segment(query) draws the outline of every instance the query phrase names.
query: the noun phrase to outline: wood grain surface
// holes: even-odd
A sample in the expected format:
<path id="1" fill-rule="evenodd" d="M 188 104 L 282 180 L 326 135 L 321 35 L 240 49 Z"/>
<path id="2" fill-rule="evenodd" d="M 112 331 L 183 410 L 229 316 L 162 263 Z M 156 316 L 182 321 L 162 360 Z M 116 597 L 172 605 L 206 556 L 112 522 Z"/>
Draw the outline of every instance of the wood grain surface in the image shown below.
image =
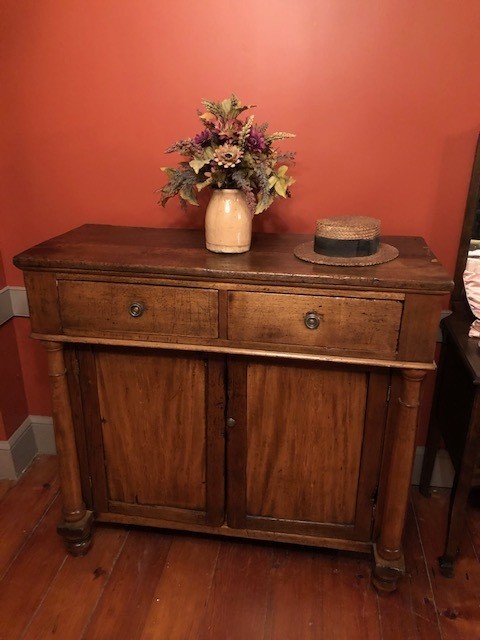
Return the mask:
<path id="1" fill-rule="evenodd" d="M 357 550 L 376 548 L 376 587 L 393 589 L 402 571 L 402 537 L 419 402 L 420 381 L 432 362 L 437 305 L 452 283 L 421 238 L 393 238 L 401 254 L 392 262 L 365 268 L 327 267 L 299 261 L 292 252 L 303 236 L 259 233 L 248 254 L 216 255 L 204 249 L 203 232 L 86 225 L 24 252 L 14 262 L 27 272 L 37 330 L 59 332 L 44 343 L 48 352 L 64 508 L 61 529 L 72 553 L 87 551 L 93 510 L 99 519 L 191 530 L 304 542 Z M 383 450 L 391 369 L 403 368 L 403 380 L 416 380 L 415 394 L 405 384 L 386 454 Z M 376 495 L 382 496 L 381 518 L 377 520 Z M 385 472 L 378 478 L 381 456 Z M 62 327 L 54 327 L 58 313 Z"/>
<path id="2" fill-rule="evenodd" d="M 205 400 L 206 369 L 203 357 L 186 357 L 133 350 L 127 353 L 117 350 L 99 350 L 96 354 L 98 386 L 109 500 L 142 505 L 164 506 L 202 510 L 206 510 L 206 433 Z"/>
<path id="3" fill-rule="evenodd" d="M 294 256 L 293 249 L 299 244 L 313 239 L 313 235 L 254 233 L 251 251 L 240 255 L 214 254 L 205 249 L 203 231 L 198 230 L 125 227 L 87 224 L 36 246 L 15 257 L 14 264 L 21 269 L 57 269 L 146 274 L 159 274 L 223 280 L 230 278 L 257 282 L 274 280 L 278 283 L 313 283 L 319 286 L 350 286 L 422 291 L 449 292 L 454 284 L 421 237 L 383 237 L 381 240 L 397 247 L 400 253 L 398 258 L 385 264 L 368 267 L 332 267 L 304 262 Z"/>
<path id="4" fill-rule="evenodd" d="M 367 377 L 365 373 L 301 366 L 281 367 L 277 365 L 256 363 L 248 365 L 247 400 L 247 455 L 246 478 L 247 494 L 246 509 L 248 515 L 259 515 L 288 520 L 305 520 L 322 523 L 353 524 L 355 517 L 367 392 Z"/>
<path id="5" fill-rule="evenodd" d="M 246 292 L 231 292 L 229 296 L 228 309 L 228 337 L 232 340 L 252 342 L 272 342 L 276 344 L 294 344 L 343 350 L 347 352 L 368 352 L 372 354 L 387 357 L 394 357 L 397 351 L 398 337 L 403 307 L 401 301 L 334 296 L 294 295 Z M 305 319 L 308 313 L 313 313 L 320 323 L 316 329 L 306 328 Z"/>
<path id="6" fill-rule="evenodd" d="M 89 555 L 81 558 L 68 557 L 55 528 L 60 509 L 57 488 L 50 492 L 42 512 L 27 508 L 37 485 L 58 485 L 50 472 L 56 461 L 45 457 L 38 459 L 22 480 L 13 484 L 0 500 L 2 518 L 16 504 L 25 514 L 24 520 L 12 518 L 12 526 L 5 535 L 13 557 L 0 583 L 0 640 L 41 639 L 84 640 L 88 638 L 195 640 L 333 640 L 477 640 L 480 626 L 480 510 L 469 505 L 467 523 L 462 539 L 457 575 L 449 580 L 438 572 L 437 557 L 443 550 L 448 507 L 448 491 L 435 491 L 429 499 L 422 497 L 415 488 L 412 493 L 413 508 L 408 509 L 405 537 L 407 576 L 394 594 L 379 597 L 370 584 L 371 563 L 366 556 L 290 546 L 214 539 L 191 535 L 98 525 L 96 541 Z"/>
<path id="7" fill-rule="evenodd" d="M 159 286 L 80 281 L 65 281 L 59 280 L 60 310 L 63 328 L 67 333 L 74 334 L 106 332 L 110 333 L 129 332 L 144 334 L 208 337 L 213 338 L 218 336 L 218 312 L 217 291 L 197 288 Z M 138 317 L 131 316 L 130 306 L 139 304 L 143 310 Z"/>

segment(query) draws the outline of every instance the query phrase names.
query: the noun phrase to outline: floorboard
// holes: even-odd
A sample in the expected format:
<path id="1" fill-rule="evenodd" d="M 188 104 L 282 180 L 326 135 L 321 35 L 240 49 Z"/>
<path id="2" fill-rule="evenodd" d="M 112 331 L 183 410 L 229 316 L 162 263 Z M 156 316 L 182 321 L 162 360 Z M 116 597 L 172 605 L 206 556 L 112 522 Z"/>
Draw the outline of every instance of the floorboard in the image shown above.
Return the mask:
<path id="1" fill-rule="evenodd" d="M 80 637 L 90 640 L 136 640 L 142 638 L 143 629 L 156 587 L 162 573 L 171 543 L 173 537 L 156 530 L 136 530 L 129 533 L 121 554 L 119 556 L 91 620 Z"/>
<path id="2" fill-rule="evenodd" d="M 378 598 L 381 621 L 382 635 L 382 640 L 442 640 L 441 630 L 434 599 L 434 595 L 430 577 L 425 559 L 423 546 L 413 509 L 410 507 L 407 513 L 406 526 L 404 540 L 406 577 L 399 581 L 398 591 L 392 596 Z"/>
<path id="3" fill-rule="evenodd" d="M 60 638 L 64 640 L 79 640 L 100 598 L 127 537 L 127 529 L 103 527 L 96 532 L 94 545 L 85 558 L 79 559 L 68 555 L 55 576 L 43 600 L 33 616 L 22 640 L 41 640 L 52 637 Z"/>
<path id="4" fill-rule="evenodd" d="M 432 583 L 433 593 L 440 624 L 443 640 L 480 640 L 480 567 L 469 531 L 467 527 L 461 543 L 459 555 L 455 565 L 455 578 L 446 578 L 439 573 L 437 558 L 443 553 L 448 511 L 448 500 L 445 492 L 433 491 L 431 498 L 422 497 L 418 490 L 413 491 L 413 501 L 424 549 L 425 557 Z M 478 518 L 478 513 L 474 515 Z"/>
<path id="5" fill-rule="evenodd" d="M 142 640 L 158 640 L 158 638 L 181 638 L 185 640 L 197 639 L 204 621 L 221 543 L 217 540 L 205 539 L 201 537 L 195 538 L 188 536 L 175 536 L 172 541 L 164 569 L 154 591 L 148 616 L 143 629 Z"/>
<path id="6" fill-rule="evenodd" d="M 0 501 L 2 500 L 12 486 L 13 486 L 14 482 L 10 480 L 6 480 L 2 479 L 4 480 L 0 480 Z"/>
<path id="7" fill-rule="evenodd" d="M 251 543 L 243 541 L 221 544 L 215 573 L 203 625 L 198 634 L 198 640 L 222 640 L 226 638 L 230 640 L 262 640 L 266 616 L 269 579 L 272 563 L 272 548 L 258 543 Z"/>
<path id="8" fill-rule="evenodd" d="M 37 524 L 52 502 L 58 491 L 57 464 L 55 456 L 43 456 L 34 461 L 31 468 L 3 498 L 0 503 L 0 578 L 2 577 L 16 555 L 31 535 Z"/>
<path id="9" fill-rule="evenodd" d="M 47 594 L 51 584 L 60 568 L 67 558 L 67 554 L 56 534 L 56 526 L 61 515 L 60 501 L 57 497 L 5 574 L 0 583 L 0 640 L 13 640 L 20 637 L 24 630 L 27 629 L 34 614 Z"/>
<path id="10" fill-rule="evenodd" d="M 82 559 L 69 556 L 55 530 L 61 514 L 55 458 L 40 458 L 18 482 L 0 485 L 5 490 L 0 496 L 0 640 L 97 640 L 480 640 L 480 509 L 470 506 L 454 579 L 447 579 L 438 572 L 437 557 L 443 552 L 449 493 L 438 490 L 427 500 L 414 488 L 405 531 L 406 575 L 395 594 L 379 597 L 371 584 L 371 562 L 368 557 L 344 552 L 210 537 L 97 524 L 92 550 Z"/>

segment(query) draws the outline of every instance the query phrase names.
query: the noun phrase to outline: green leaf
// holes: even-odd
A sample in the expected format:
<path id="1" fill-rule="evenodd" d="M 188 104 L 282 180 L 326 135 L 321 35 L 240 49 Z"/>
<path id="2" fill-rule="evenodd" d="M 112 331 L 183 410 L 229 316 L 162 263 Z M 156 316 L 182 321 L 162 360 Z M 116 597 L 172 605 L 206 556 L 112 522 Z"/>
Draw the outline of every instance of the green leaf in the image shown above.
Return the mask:
<path id="1" fill-rule="evenodd" d="M 275 182 L 275 183 L 274 187 L 277 194 L 282 197 L 286 197 L 286 189 L 287 187 L 284 181 L 280 179 Z"/>
<path id="2" fill-rule="evenodd" d="M 201 169 L 207 164 L 210 162 L 210 159 L 204 157 L 200 158 L 197 157 L 195 158 L 189 162 L 189 166 L 194 170 L 197 175 Z"/>
<path id="3" fill-rule="evenodd" d="M 273 188 L 273 187 L 277 181 L 277 177 L 274 175 L 273 175 L 269 177 L 268 181 L 268 185 L 270 189 Z"/>
<path id="4" fill-rule="evenodd" d="M 198 202 L 194 191 L 192 187 L 184 187 L 180 190 L 179 194 L 181 198 L 193 205 L 198 206 Z"/>
<path id="5" fill-rule="evenodd" d="M 221 103 L 221 108 L 225 115 L 225 117 L 228 117 L 230 113 L 232 106 L 232 102 L 230 98 L 226 99 L 224 99 Z"/>
<path id="6" fill-rule="evenodd" d="M 263 199 L 259 201 L 257 205 L 255 211 L 255 215 L 261 213 L 265 210 L 272 204 L 273 200 L 273 196 L 271 194 L 267 199 Z"/>

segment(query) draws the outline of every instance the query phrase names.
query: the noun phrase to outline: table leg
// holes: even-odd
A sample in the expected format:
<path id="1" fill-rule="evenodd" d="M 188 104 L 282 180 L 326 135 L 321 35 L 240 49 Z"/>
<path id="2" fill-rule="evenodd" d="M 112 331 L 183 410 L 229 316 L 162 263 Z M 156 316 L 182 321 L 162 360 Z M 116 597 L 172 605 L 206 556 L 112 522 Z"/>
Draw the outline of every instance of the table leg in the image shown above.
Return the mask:
<path id="1" fill-rule="evenodd" d="M 442 575 L 449 577 L 454 577 L 454 562 L 458 552 L 461 536 L 464 530 L 466 506 L 470 489 L 472 484 L 473 475 L 480 449 L 480 391 L 477 387 L 475 394 L 471 415 L 460 465 L 456 472 L 453 487 L 451 492 L 447 532 L 445 549 L 443 554 L 439 559 L 439 564 Z"/>

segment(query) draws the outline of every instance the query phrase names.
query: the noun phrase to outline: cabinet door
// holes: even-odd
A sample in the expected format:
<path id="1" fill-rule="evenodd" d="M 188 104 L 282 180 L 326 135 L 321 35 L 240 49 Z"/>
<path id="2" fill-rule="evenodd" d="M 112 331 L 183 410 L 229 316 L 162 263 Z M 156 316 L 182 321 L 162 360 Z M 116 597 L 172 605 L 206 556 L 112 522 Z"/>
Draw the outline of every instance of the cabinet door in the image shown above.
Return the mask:
<path id="1" fill-rule="evenodd" d="M 386 413 L 388 374 L 367 370 L 269 360 L 246 361 L 239 358 L 231 358 L 228 367 L 229 384 L 227 465 L 228 469 L 228 524 L 233 527 L 366 541 L 370 538 L 374 501 L 378 479 L 382 442 Z"/>
<path id="2" fill-rule="evenodd" d="M 197 354 L 183 354 L 148 349 L 99 347 L 77 349 L 82 399 L 87 412 L 84 417 L 89 465 L 93 488 L 94 509 L 98 512 L 110 512 L 177 522 L 219 525 L 224 520 L 224 363 L 222 358 Z"/>

